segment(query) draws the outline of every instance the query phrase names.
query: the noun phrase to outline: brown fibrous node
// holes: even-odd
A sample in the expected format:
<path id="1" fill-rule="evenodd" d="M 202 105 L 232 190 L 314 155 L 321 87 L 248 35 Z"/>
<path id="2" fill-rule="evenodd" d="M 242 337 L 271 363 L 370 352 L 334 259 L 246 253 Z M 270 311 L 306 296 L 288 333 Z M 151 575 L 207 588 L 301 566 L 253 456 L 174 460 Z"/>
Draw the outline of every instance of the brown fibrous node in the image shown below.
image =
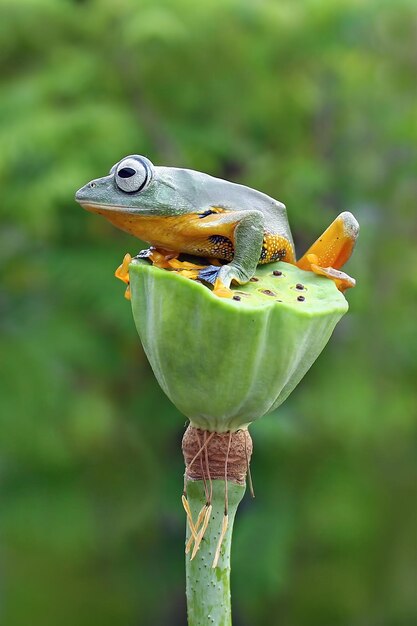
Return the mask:
<path id="1" fill-rule="evenodd" d="M 206 462 L 201 463 L 199 458 L 207 452 L 207 461 L 211 479 L 225 479 L 225 464 L 227 458 L 227 480 L 243 485 L 245 484 L 246 476 L 253 448 L 251 437 L 247 429 L 242 429 L 235 432 L 212 433 L 189 425 L 183 437 L 182 446 L 186 468 L 186 480 L 204 480 L 206 472 Z M 207 442 L 206 449 L 200 452 L 203 441 Z"/>

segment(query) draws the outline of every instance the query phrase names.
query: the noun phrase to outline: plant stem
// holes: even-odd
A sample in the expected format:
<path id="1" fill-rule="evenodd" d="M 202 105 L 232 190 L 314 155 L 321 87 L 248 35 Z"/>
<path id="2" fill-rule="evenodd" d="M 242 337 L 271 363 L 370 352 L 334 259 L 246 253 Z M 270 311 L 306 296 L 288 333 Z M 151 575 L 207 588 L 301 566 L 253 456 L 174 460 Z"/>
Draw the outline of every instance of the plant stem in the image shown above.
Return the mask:
<path id="1" fill-rule="evenodd" d="M 195 558 L 191 562 L 192 549 L 186 556 L 186 587 L 188 618 L 188 626 L 231 626 L 230 577 L 230 554 L 234 519 L 237 508 L 245 492 L 245 486 L 228 480 L 228 510 L 229 520 L 227 532 L 224 538 L 217 567 L 212 566 L 222 525 L 225 505 L 225 480 L 213 480 L 212 512 L 208 526 Z M 201 509 L 206 502 L 203 480 L 187 480 L 186 487 L 188 500 L 194 521 L 196 520 Z M 187 524 L 187 542 L 190 535 L 190 530 Z"/>

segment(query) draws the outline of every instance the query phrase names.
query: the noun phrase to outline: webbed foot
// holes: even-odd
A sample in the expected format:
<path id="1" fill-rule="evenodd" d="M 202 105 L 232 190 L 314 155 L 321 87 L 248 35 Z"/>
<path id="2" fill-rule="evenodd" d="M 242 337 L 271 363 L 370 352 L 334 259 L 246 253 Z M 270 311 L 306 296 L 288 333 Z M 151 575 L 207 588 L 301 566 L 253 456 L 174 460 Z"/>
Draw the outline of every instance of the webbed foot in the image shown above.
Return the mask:
<path id="1" fill-rule="evenodd" d="M 205 267 L 204 265 L 198 265 L 191 262 L 185 261 L 180 261 L 177 259 L 173 259 L 168 262 L 170 268 L 185 277 L 195 280 L 199 277 L 199 271 Z"/>
<path id="2" fill-rule="evenodd" d="M 348 275 L 338 270 L 348 261 L 351 255 L 359 233 L 359 227 L 358 223 L 352 214 L 348 212 L 342 212 L 295 265 L 301 269 L 314 272 L 314 273 L 326 276 L 334 281 L 339 290 L 343 291 L 351 287 L 355 287 L 356 281 Z"/>
<path id="3" fill-rule="evenodd" d="M 209 265 L 200 270 L 198 274 L 198 279 L 211 284 L 214 285 L 221 269 L 221 266 Z"/>
<path id="4" fill-rule="evenodd" d="M 231 298 L 233 294 L 231 289 L 223 282 L 222 277 L 222 269 L 226 266 L 220 266 L 210 265 L 199 271 L 198 276 L 199 280 L 210 283 L 214 286 L 213 292 L 216 296 L 224 298 Z"/>
<path id="5" fill-rule="evenodd" d="M 353 288 L 356 284 L 356 280 L 345 273 L 332 267 L 322 267 L 317 264 L 317 255 L 313 254 L 307 255 L 310 265 L 309 269 L 313 272 L 318 275 L 326 276 L 335 282 L 337 288 L 342 292 L 349 288 Z"/>
<path id="6" fill-rule="evenodd" d="M 130 262 L 133 260 L 131 256 L 128 252 L 124 257 L 121 265 L 116 269 L 115 273 L 115 277 L 121 280 L 127 285 L 125 292 L 125 298 L 129 300 L 131 299 L 130 290 L 129 270 L 128 270 Z"/>

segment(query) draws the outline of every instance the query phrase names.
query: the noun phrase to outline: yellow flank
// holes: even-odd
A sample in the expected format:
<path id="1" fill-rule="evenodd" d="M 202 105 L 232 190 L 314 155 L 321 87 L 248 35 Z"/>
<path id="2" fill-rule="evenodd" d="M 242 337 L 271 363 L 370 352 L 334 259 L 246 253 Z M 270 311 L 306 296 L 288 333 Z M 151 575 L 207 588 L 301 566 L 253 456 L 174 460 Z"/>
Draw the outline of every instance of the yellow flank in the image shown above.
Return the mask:
<path id="1" fill-rule="evenodd" d="M 202 218 L 197 214 L 187 214 L 176 216 L 141 216 L 137 214 L 130 214 L 121 210 L 115 210 L 90 205 L 89 210 L 104 217 L 118 228 L 158 248 L 183 252 L 203 256 L 218 256 L 212 254 L 213 245 L 209 238 L 214 235 L 221 236 L 233 240 L 233 234 L 236 224 L 232 222 L 222 223 L 218 215 L 219 211 L 215 209 L 213 214 Z"/>
<path id="2" fill-rule="evenodd" d="M 201 218 L 201 214 L 195 213 L 172 216 L 142 216 L 138 213 L 129 213 L 122 210 L 91 205 L 85 207 L 90 211 L 101 215 L 118 228 L 146 242 L 159 249 L 170 251 L 183 252 L 199 256 L 216 258 L 225 261 L 232 261 L 234 254 L 234 231 L 237 223 L 232 220 L 223 220 L 219 214 L 224 213 L 223 209 L 216 207 L 210 209 L 210 213 Z M 265 233 L 259 263 L 262 264 L 280 260 L 291 263 L 295 262 L 294 251 L 292 245 L 288 239 L 281 235 Z"/>

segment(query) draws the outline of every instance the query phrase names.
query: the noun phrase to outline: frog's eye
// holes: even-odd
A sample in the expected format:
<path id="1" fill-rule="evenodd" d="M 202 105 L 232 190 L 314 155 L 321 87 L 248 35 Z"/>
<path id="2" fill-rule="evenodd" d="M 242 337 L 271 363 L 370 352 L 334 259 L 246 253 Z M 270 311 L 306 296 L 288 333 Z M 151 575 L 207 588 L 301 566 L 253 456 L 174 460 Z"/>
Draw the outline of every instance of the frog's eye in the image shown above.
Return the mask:
<path id="1" fill-rule="evenodd" d="M 152 170 L 146 161 L 141 159 L 129 157 L 123 160 L 118 164 L 114 175 L 116 184 L 119 189 L 127 193 L 136 193 L 143 190 L 150 182 L 152 175 Z"/>

